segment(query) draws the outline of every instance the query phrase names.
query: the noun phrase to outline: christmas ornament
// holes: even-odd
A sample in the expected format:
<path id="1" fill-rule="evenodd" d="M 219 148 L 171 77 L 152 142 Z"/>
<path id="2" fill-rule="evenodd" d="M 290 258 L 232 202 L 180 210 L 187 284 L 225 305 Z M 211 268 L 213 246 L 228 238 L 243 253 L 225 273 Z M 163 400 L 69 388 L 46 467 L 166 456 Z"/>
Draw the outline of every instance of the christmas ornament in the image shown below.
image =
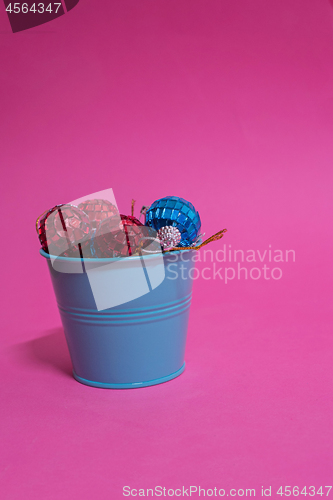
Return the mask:
<path id="1" fill-rule="evenodd" d="M 152 227 L 157 231 L 166 226 L 172 226 L 177 228 L 181 234 L 181 239 L 177 246 L 180 247 L 190 247 L 196 239 L 200 229 L 201 225 L 199 214 L 191 203 L 181 198 L 173 196 L 169 196 L 155 201 L 149 208 L 146 213 L 146 225 Z"/>
<path id="2" fill-rule="evenodd" d="M 98 227 L 96 233 L 94 240 L 94 246 L 97 258 L 108 257 L 125 257 L 133 255 L 139 250 L 141 241 L 144 236 L 143 230 L 144 226 L 139 220 L 132 216 L 120 215 L 121 221 L 119 221 L 119 218 L 114 216 L 103 220 Z"/>
<path id="3" fill-rule="evenodd" d="M 156 231 L 152 228 L 148 226 L 142 226 L 141 229 L 142 235 L 141 239 L 139 243 L 139 248 L 138 253 L 143 256 L 154 253 L 161 253 L 162 249 L 161 246 L 161 242 L 158 236 Z"/>
<path id="4" fill-rule="evenodd" d="M 166 197 L 155 201 L 150 207 L 143 206 L 140 212 L 140 217 L 144 215 L 146 222 L 144 226 L 134 215 L 135 200 L 132 199 L 131 210 L 132 216 L 120 215 L 115 205 L 107 200 L 94 198 L 85 200 L 79 207 L 69 204 L 56 206 L 46 212 L 36 220 L 36 227 L 40 242 L 44 251 L 52 255 L 79 258 L 89 258 L 142 256 L 161 252 L 161 246 L 164 252 L 172 252 L 178 250 L 198 250 L 204 246 L 223 237 L 227 230 L 223 229 L 203 242 L 203 235 L 199 233 L 201 225 L 200 218 L 193 205 L 184 199 L 176 197 Z"/>
<path id="5" fill-rule="evenodd" d="M 178 228 L 173 226 L 163 226 L 157 233 L 157 237 L 159 238 L 161 246 L 162 246 L 163 250 L 167 250 L 174 247 L 178 247 L 177 246 L 181 240 L 181 234 Z"/>
<path id="6" fill-rule="evenodd" d="M 88 199 L 77 206 L 82 210 L 88 215 L 92 228 L 96 229 L 101 221 L 109 217 L 116 215 L 119 217 L 119 213 L 117 207 L 113 205 L 110 201 L 101 199 Z"/>
<path id="7" fill-rule="evenodd" d="M 68 204 L 66 205 L 57 205 L 42 215 L 37 224 L 38 236 L 44 251 L 52 255 L 59 256 L 75 257 L 79 258 L 84 256 L 90 258 L 90 238 L 92 229 L 87 215 L 77 207 Z"/>

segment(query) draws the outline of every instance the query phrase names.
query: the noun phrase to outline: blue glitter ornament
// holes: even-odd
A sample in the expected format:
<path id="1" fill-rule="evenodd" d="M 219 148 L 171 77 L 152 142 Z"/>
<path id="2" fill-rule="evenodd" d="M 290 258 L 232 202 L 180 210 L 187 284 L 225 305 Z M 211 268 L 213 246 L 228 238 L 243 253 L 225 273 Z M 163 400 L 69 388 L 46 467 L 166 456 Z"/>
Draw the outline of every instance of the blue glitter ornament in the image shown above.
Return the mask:
<path id="1" fill-rule="evenodd" d="M 168 226 L 174 226 L 181 232 L 181 240 L 177 246 L 180 247 L 184 247 L 191 246 L 197 238 L 201 226 L 201 222 L 199 214 L 191 203 L 181 198 L 173 196 L 169 196 L 155 201 L 146 212 L 146 217 L 145 224 L 151 227 L 157 231 L 163 227 Z"/>

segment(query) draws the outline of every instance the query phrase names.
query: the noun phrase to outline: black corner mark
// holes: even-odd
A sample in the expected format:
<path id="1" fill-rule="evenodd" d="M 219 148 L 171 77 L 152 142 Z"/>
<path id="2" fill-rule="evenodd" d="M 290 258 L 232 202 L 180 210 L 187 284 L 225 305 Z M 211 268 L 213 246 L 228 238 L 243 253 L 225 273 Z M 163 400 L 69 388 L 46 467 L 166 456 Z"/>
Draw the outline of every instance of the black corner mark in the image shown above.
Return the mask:
<path id="1" fill-rule="evenodd" d="M 5 7 L 13 33 L 19 32 L 25 30 L 47 23 L 65 14 L 63 3 L 64 1 L 67 11 L 75 7 L 79 2 L 79 0 L 55 0 L 56 1 L 44 0 L 36 1 L 30 0 L 17 2 L 13 2 L 8 0 L 4 0 Z"/>
<path id="2" fill-rule="evenodd" d="M 66 7 L 67 11 L 68 11 L 74 8 L 79 2 L 79 0 L 64 0 Z"/>

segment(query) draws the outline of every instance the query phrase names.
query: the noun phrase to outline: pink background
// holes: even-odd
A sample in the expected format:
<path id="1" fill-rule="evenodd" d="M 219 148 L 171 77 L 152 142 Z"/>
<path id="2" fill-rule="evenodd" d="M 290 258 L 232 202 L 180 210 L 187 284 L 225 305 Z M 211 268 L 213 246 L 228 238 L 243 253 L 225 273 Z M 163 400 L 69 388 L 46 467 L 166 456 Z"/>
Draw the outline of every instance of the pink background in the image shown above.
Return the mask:
<path id="1" fill-rule="evenodd" d="M 331 486 L 333 457 L 332 404 L 332 303 L 333 23 L 333 1 L 318 0 L 81 0 L 76 8 L 56 21 L 13 35 L 4 8 L 0 7 L 0 146 L 2 223 L 1 352 L 1 496 L 5 499 L 121 499 L 123 485 L 138 488 L 200 486 L 204 488 L 258 488 L 272 486 L 272 498 L 279 486 Z M 228 227 L 226 238 L 210 247 L 215 250 L 229 244 L 240 249 L 295 249 L 296 263 L 282 263 L 283 277 L 278 280 L 195 280 L 186 356 L 187 368 L 183 375 L 167 384 L 139 390 L 117 391 L 88 388 L 71 378 L 71 365 L 48 273 L 34 229 L 35 218 L 47 208 L 112 186 L 121 212 L 129 214 L 131 198 L 137 199 L 137 208 L 167 194 L 181 196 L 193 202 L 200 213 L 206 235 Z"/>

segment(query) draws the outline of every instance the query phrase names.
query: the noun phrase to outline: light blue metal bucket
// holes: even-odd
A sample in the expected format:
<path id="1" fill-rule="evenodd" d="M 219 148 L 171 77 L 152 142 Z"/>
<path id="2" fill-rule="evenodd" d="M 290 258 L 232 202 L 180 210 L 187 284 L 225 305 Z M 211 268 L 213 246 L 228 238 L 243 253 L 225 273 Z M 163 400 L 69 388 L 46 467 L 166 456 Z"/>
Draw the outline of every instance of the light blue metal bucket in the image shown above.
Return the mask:
<path id="1" fill-rule="evenodd" d="M 47 261 L 70 354 L 73 366 L 73 374 L 76 380 L 84 384 L 96 387 L 121 389 L 142 387 L 159 384 L 170 380 L 180 375 L 185 369 L 184 359 L 193 281 L 192 270 L 196 264 L 192 261 L 193 251 L 182 251 L 163 254 L 160 260 L 164 265 L 165 277 L 160 284 L 143 295 L 120 305 L 98 311 L 89 279 L 80 259 L 57 257 L 55 266 L 50 256 L 40 249 L 41 254 Z M 93 265 L 104 265 L 120 259 L 89 259 Z M 154 266 L 157 257 L 153 255 L 145 256 L 145 267 Z M 133 269 L 140 263 L 140 257 L 131 257 L 126 260 Z M 129 280 L 127 269 L 123 274 L 123 280 Z M 112 270 L 109 275 L 112 283 Z"/>

